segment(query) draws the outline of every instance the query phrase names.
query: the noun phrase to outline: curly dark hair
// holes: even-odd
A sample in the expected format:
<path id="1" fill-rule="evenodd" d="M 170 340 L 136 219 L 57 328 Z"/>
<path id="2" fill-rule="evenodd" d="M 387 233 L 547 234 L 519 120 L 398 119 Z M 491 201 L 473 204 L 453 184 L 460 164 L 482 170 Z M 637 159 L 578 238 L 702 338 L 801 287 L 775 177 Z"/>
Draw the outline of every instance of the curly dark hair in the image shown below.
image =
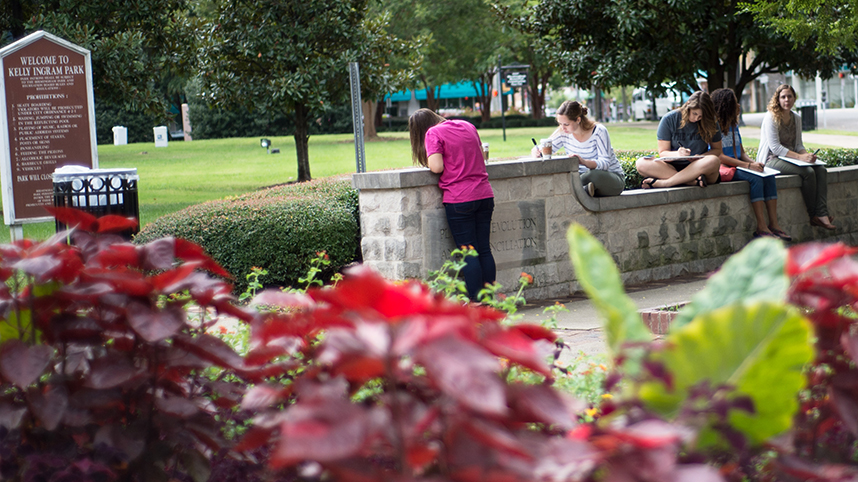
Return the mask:
<path id="1" fill-rule="evenodd" d="M 728 88 L 719 88 L 710 95 L 714 105 L 716 119 L 722 132 L 729 132 L 732 126 L 738 126 L 738 118 L 740 110 L 739 104 L 733 90 Z"/>

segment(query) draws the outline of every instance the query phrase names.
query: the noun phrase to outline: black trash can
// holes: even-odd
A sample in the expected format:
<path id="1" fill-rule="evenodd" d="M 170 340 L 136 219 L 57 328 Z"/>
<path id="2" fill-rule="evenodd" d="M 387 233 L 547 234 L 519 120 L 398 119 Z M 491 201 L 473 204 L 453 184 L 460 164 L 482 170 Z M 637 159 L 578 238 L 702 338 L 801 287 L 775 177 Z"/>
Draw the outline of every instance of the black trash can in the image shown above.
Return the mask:
<path id="1" fill-rule="evenodd" d="M 817 107 L 816 105 L 806 105 L 801 107 L 800 108 L 800 113 L 802 120 L 802 131 L 817 130 L 817 121 L 816 117 Z"/>
<path id="2" fill-rule="evenodd" d="M 139 219 L 138 188 L 138 177 L 136 168 L 120 169 L 89 169 L 76 166 L 66 166 L 55 171 L 53 179 L 53 202 L 55 207 L 70 207 L 79 209 L 98 217 L 110 214 Z M 118 234 L 128 239 L 139 232 L 139 223 L 137 228 L 127 230 Z M 56 221 L 57 232 L 68 228 L 62 223 Z"/>

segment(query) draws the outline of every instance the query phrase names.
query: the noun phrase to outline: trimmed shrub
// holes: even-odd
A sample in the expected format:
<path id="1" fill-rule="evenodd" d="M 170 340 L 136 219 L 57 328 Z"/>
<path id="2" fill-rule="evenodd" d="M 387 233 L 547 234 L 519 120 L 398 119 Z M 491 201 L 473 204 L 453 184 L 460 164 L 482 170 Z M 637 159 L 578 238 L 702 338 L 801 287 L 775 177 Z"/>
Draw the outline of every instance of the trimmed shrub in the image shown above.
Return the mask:
<path id="1" fill-rule="evenodd" d="M 268 276 L 261 280 L 266 284 L 297 286 L 299 278 L 307 274 L 312 259 L 321 251 L 327 252 L 331 262 L 327 276 L 359 258 L 360 236 L 357 193 L 346 180 L 323 180 L 280 186 L 226 199 L 199 204 L 162 217 L 144 227 L 135 238 L 135 243 L 143 243 L 166 236 L 182 238 L 198 244 L 234 277 L 235 288 L 238 293 L 247 288 L 246 276 L 254 266 L 268 270 Z"/>

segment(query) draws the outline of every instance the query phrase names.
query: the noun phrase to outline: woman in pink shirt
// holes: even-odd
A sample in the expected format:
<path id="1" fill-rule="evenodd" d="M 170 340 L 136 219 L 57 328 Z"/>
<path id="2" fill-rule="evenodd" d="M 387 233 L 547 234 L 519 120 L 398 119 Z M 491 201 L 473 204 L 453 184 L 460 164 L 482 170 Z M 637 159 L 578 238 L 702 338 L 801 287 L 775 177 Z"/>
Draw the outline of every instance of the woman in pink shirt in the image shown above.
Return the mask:
<path id="1" fill-rule="evenodd" d="M 490 245 L 491 219 L 494 206 L 493 193 L 486 170 L 482 150 L 482 144 L 475 127 L 467 121 L 448 120 L 429 109 L 420 109 L 409 117 L 409 126 L 413 162 L 440 175 L 439 183 L 450 231 L 457 246 L 472 246 L 478 253 L 478 257 L 467 257 L 463 274 L 469 298 L 475 302 L 479 292 L 486 283 L 494 283 L 496 276 L 496 268 Z"/>

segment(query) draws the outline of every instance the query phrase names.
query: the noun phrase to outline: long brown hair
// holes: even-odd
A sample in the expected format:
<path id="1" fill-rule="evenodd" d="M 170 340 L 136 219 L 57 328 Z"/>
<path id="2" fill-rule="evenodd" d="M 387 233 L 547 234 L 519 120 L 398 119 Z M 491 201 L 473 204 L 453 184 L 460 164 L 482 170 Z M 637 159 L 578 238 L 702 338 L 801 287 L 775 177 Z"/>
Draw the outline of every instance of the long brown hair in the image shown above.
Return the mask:
<path id="1" fill-rule="evenodd" d="M 781 107 L 779 101 L 779 96 L 783 91 L 789 89 L 797 100 L 797 95 L 794 89 L 789 84 L 782 84 L 776 89 L 767 106 L 767 110 L 772 113 L 775 124 L 779 126 L 789 123 L 792 117 L 791 112 Z"/>
<path id="2" fill-rule="evenodd" d="M 412 114 L 409 118 L 408 125 L 410 136 L 412 151 L 412 159 L 414 163 L 423 167 L 428 167 L 428 158 L 425 146 L 425 135 L 430 128 L 447 120 L 430 109 L 422 108 Z"/>
<path id="3" fill-rule="evenodd" d="M 557 110 L 556 115 L 564 115 L 571 121 L 573 121 L 580 118 L 580 126 L 583 130 L 588 131 L 592 129 L 595 124 L 595 122 L 587 116 L 588 112 L 588 108 L 576 101 L 570 101 L 566 100 Z"/>
<path id="4" fill-rule="evenodd" d="M 736 96 L 733 90 L 728 88 L 720 88 L 711 93 L 711 99 L 714 105 L 716 119 L 722 132 L 725 133 L 729 132 L 733 126 L 737 126 L 740 109 Z"/>
<path id="5" fill-rule="evenodd" d="M 681 116 L 680 128 L 685 127 L 689 121 L 690 111 L 694 109 L 701 109 L 702 117 L 698 123 L 698 133 L 705 142 L 709 143 L 718 130 L 715 117 L 715 109 L 711 98 L 708 93 L 701 91 L 695 91 L 689 98 L 680 108 Z"/>

